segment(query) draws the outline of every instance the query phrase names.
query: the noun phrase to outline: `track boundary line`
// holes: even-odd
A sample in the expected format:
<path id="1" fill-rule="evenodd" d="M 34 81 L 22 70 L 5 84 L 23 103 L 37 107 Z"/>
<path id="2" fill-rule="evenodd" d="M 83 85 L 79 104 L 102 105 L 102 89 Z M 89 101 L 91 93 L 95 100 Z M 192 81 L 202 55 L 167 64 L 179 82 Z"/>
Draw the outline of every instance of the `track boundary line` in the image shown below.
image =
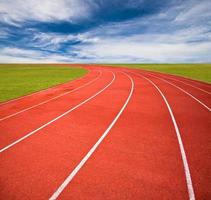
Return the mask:
<path id="1" fill-rule="evenodd" d="M 72 108 L 68 110 L 64 113 L 60 115 L 48 122 L 36 129 L 28 133 L 24 136 L 17 140 L 6 146 L 1 149 L 0 148 L 0 153 L 4 152 L 5 151 L 10 148 L 26 139 L 39 131 L 48 126 L 54 122 L 58 120 L 68 114 L 84 104 L 91 100 L 97 96 L 105 90 L 113 83 L 116 78 L 115 74 L 111 71 L 112 75 L 113 75 L 113 79 L 104 87 L 96 93 L 85 100 L 78 104 Z"/>
<path id="2" fill-rule="evenodd" d="M 100 71 L 100 74 L 94 79 L 81 86 L 78 87 L 70 91 L 66 92 L 65 92 L 54 97 L 39 103 L 24 109 L 9 115 L 2 118 L 0 118 L 0 122 L 15 116 L 22 113 L 37 107 L 47 103 L 51 101 L 59 98 L 72 93 L 80 89 L 85 87 L 85 86 L 89 85 L 97 80 L 101 77 L 102 73 L 102 71 Z"/>
<path id="3" fill-rule="evenodd" d="M 156 75 L 146 74 L 148 75 L 156 78 L 162 80 L 162 81 L 167 83 L 175 87 L 183 92 L 189 96 L 200 104 L 210 112 L 211 110 L 211 108 L 210 108 L 204 103 L 188 92 L 180 87 L 162 78 L 155 76 Z"/>
<path id="4" fill-rule="evenodd" d="M 85 156 L 80 162 L 68 176 L 55 192 L 53 194 L 49 199 L 50 200 L 56 200 L 63 191 L 72 180 L 79 171 L 84 165 L 91 156 L 102 142 L 104 139 L 108 134 L 119 118 L 123 112 L 130 100 L 132 96 L 134 89 L 134 82 L 132 78 L 126 73 L 122 72 L 124 74 L 130 79 L 131 83 L 131 88 L 128 96 L 124 104 L 116 116 L 108 127 L 102 135 L 95 144 L 89 151 Z"/>
<path id="5" fill-rule="evenodd" d="M 83 76 L 77 79 L 71 80 L 67 82 L 56 85 L 42 90 L 36 92 L 36 91 L 30 94 L 19 97 L 12 99 L 8 100 L 8 101 L 0 103 L 0 106 L 7 105 L 5 104 L 11 103 L 15 101 L 21 100 L 21 99 L 25 98 L 38 94 L 42 92 L 44 92 L 48 90 L 56 88 L 60 86 L 62 86 L 71 82 L 71 83 L 82 79 L 84 78 L 92 72 L 88 69 L 87 68 L 88 72 L 85 76 Z"/>
<path id="6" fill-rule="evenodd" d="M 179 80 L 175 78 L 167 77 L 165 75 L 161 75 L 162 78 L 164 78 L 177 81 L 189 86 L 190 86 L 201 91 L 206 93 L 210 95 L 211 93 L 211 92 L 209 92 L 203 89 L 193 85 L 189 83 L 187 83 L 183 81 Z M 153 74 L 154 76 L 154 73 Z"/>
<path id="7" fill-rule="evenodd" d="M 210 82 L 206 82 L 202 80 L 190 78 L 191 77 L 187 77 L 173 74 L 168 74 L 166 75 L 170 75 L 177 78 L 180 78 L 185 81 L 196 84 L 197 82 L 198 85 L 202 85 L 201 86 L 210 88 L 211 86 L 210 87 Z M 162 74 L 164 74 L 163 72 Z"/>
<path id="8" fill-rule="evenodd" d="M 172 120 L 177 137 L 177 138 L 179 145 L 181 155 L 183 163 L 185 174 L 187 186 L 189 196 L 189 200 L 195 200 L 195 196 L 192 181 L 190 171 L 186 155 L 184 147 L 181 136 L 177 123 L 172 110 L 165 96 L 160 89 L 153 81 L 146 77 L 138 73 L 131 72 L 143 78 L 149 82 L 155 87 L 162 97 L 167 107 Z"/>
<path id="9" fill-rule="evenodd" d="M 144 69 L 141 69 L 133 68 L 136 69 L 139 71 L 146 72 L 154 73 L 158 73 L 159 75 L 170 76 L 176 78 L 178 78 L 184 81 L 191 83 L 198 84 L 205 87 L 209 87 L 210 88 L 211 86 L 209 82 L 207 82 L 197 79 L 193 79 L 193 78 L 181 75 L 175 74 L 164 72 L 157 71 Z"/>

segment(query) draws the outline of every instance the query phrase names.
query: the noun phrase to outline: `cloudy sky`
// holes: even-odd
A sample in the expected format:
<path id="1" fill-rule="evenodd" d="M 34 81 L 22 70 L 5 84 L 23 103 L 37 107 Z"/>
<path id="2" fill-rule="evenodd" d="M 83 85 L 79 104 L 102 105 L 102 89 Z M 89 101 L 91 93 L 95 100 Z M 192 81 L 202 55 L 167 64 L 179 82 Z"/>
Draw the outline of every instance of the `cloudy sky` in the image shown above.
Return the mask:
<path id="1" fill-rule="evenodd" d="M 211 0 L 14 0 L 0 0 L 0 62 L 73 62 L 88 63 L 99 62 L 106 63 L 141 62 L 145 63 L 168 62 L 211 62 Z"/>

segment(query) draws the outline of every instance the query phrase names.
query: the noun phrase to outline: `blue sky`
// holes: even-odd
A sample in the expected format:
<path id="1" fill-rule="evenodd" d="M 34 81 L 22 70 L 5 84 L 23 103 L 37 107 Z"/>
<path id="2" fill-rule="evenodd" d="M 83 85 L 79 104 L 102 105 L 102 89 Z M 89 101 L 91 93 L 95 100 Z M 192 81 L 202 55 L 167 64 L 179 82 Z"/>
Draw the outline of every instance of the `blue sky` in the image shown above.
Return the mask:
<path id="1" fill-rule="evenodd" d="M 121 63 L 125 62 L 136 63 L 162 63 L 211 62 L 211 0 L 100 0 L 0 0 L 0 63 L 15 62 L 51 62 L 104 63 Z"/>

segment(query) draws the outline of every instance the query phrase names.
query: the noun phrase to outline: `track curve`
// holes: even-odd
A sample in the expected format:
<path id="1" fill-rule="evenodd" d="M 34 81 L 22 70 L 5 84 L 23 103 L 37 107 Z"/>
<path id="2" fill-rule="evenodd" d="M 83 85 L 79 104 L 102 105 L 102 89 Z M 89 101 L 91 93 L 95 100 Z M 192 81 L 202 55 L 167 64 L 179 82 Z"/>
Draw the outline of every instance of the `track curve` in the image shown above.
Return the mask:
<path id="1" fill-rule="evenodd" d="M 177 76 L 141 70 L 108 67 L 96 65 L 80 65 L 90 70 L 89 74 L 78 80 L 8 102 L 0 105 L 0 199 L 126 199 L 211 199 L 211 164 L 210 160 L 211 150 L 211 115 L 210 111 L 211 103 L 211 85 Z"/>

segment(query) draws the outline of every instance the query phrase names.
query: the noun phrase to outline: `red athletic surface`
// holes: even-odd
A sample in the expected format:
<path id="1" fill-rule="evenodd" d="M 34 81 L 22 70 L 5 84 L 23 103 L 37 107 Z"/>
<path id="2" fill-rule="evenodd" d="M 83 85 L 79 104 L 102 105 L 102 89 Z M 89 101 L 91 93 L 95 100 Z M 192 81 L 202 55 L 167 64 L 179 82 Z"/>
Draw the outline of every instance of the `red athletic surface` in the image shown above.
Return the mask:
<path id="1" fill-rule="evenodd" d="M 59 196 L 58 199 L 106 199 L 173 199 L 177 200 L 189 199 L 187 184 L 179 146 L 172 120 L 166 105 L 160 94 L 151 83 L 139 75 L 143 75 L 155 83 L 164 94 L 172 110 L 180 131 L 187 158 L 196 199 L 211 199 L 211 112 L 201 104 L 182 91 L 163 80 L 168 81 L 187 92 L 211 109 L 211 85 L 206 83 L 176 76 L 140 70 L 95 66 L 83 66 L 91 71 L 85 76 L 77 80 L 64 84 L 21 98 L 0 105 L 0 150 L 64 113 L 97 93 L 110 84 L 105 90 L 71 112 L 48 125 L 22 141 L 0 153 L 0 199 L 6 200 L 15 199 L 49 199 L 99 139 L 114 119 L 125 103 L 131 90 L 132 85 L 128 75 L 132 78 L 134 85 L 134 90 L 128 104 L 116 123 L 96 150 Z M 1 121 L 5 117 L 72 90 L 74 91 L 58 98 Z"/>

